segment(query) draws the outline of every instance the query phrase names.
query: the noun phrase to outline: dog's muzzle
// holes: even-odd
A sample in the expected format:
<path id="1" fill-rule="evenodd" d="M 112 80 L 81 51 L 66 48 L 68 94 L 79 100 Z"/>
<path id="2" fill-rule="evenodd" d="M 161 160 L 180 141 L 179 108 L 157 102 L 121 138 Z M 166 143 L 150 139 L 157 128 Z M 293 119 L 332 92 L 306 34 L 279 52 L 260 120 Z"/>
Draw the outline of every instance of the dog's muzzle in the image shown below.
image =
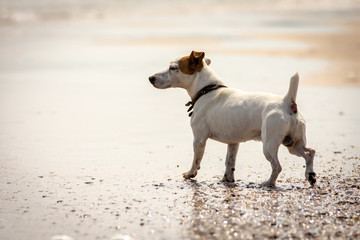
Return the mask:
<path id="1" fill-rule="evenodd" d="M 156 79 L 156 77 L 152 76 L 150 76 L 149 79 L 150 83 L 153 84 L 155 83 Z"/>

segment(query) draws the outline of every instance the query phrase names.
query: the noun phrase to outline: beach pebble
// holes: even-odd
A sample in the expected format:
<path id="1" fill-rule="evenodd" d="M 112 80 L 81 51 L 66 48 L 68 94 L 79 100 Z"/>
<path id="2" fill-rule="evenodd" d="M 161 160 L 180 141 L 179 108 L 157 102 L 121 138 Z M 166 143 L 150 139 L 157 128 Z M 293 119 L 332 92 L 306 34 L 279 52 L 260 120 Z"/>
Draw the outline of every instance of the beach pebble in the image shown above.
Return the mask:
<path id="1" fill-rule="evenodd" d="M 74 239 L 69 236 L 65 235 L 56 235 L 52 237 L 51 240 L 72 240 Z"/>
<path id="2" fill-rule="evenodd" d="M 133 240 L 133 238 L 128 235 L 125 235 L 119 234 L 114 236 L 109 240 Z"/>

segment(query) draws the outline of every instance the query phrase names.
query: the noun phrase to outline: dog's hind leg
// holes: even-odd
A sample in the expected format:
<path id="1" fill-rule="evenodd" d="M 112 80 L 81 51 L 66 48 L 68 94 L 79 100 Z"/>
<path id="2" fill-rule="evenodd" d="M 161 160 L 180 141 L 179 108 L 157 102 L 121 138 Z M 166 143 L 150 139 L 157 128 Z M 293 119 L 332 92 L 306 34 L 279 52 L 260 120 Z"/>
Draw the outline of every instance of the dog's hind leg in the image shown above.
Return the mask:
<path id="1" fill-rule="evenodd" d="M 288 149 L 290 153 L 294 155 L 303 157 L 305 160 L 306 165 L 305 174 L 306 179 L 308 180 L 311 186 L 315 186 L 314 185 L 316 182 L 316 175 L 313 169 L 313 162 L 315 154 L 315 150 L 314 149 L 305 147 L 305 145 L 304 141 L 300 140 L 302 141 L 297 142 L 294 147 L 289 147 Z"/>
<path id="2" fill-rule="evenodd" d="M 190 170 L 188 172 L 184 173 L 183 172 L 183 177 L 186 179 L 194 178 L 197 174 L 197 172 L 200 168 L 200 164 L 204 154 L 206 143 L 206 139 L 204 140 L 199 140 L 195 139 L 193 143 L 194 155 L 192 166 Z"/>
<path id="3" fill-rule="evenodd" d="M 233 182 L 235 181 L 234 176 L 235 166 L 237 153 L 238 151 L 239 145 L 238 143 L 236 144 L 228 144 L 228 148 L 226 158 L 225 164 L 226 166 L 226 170 L 224 176 L 222 180 L 224 182 Z"/>

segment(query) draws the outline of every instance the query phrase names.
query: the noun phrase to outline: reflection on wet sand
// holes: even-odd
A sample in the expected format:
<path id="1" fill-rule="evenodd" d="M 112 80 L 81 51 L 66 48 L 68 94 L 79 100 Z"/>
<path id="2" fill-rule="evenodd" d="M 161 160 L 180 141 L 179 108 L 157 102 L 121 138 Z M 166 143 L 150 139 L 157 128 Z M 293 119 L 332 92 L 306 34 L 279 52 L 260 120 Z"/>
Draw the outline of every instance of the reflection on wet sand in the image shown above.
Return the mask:
<path id="1" fill-rule="evenodd" d="M 347 238 L 355 238 L 360 237 L 360 232 L 358 228 L 360 219 L 360 213 L 358 209 L 359 186 L 355 185 L 357 180 L 349 178 L 344 185 L 330 186 L 326 184 L 326 180 L 334 177 L 322 178 L 321 187 L 313 189 L 307 187 L 303 188 L 291 186 L 286 188 L 263 189 L 254 183 L 237 183 L 233 184 L 213 183 L 199 183 L 195 181 L 188 182 L 193 191 L 193 197 L 190 203 L 193 209 L 186 234 L 193 239 L 272 239 L 276 238 L 285 239 L 333 238 L 341 236 Z M 350 189 L 344 194 L 339 194 L 346 189 Z M 299 186 L 301 181 L 297 180 Z"/>

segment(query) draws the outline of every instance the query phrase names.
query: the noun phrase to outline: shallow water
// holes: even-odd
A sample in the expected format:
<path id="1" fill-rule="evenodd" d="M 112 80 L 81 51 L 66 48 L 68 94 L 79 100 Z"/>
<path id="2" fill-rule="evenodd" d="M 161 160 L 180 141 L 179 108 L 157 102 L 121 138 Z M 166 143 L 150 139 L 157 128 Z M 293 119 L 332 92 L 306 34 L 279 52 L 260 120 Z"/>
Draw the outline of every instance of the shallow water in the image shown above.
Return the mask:
<path id="1" fill-rule="evenodd" d="M 310 33 L 314 31 L 342 31 L 330 23 L 333 18 L 352 18 L 355 10 L 329 11 L 304 11 L 300 13 L 271 11 L 250 12 L 239 6 L 213 4 L 200 13 L 185 4 L 180 11 L 172 5 L 152 8 L 150 13 L 145 4 L 135 11 L 131 1 L 112 1 L 100 6 L 90 0 L 84 5 L 69 7 L 70 2 L 52 5 L 43 5 L 42 1 L 26 6 L 23 1 L 3 1 L 1 7 L 0 46 L 0 167 L 3 181 L 0 182 L 0 239 L 206 239 L 325 238 L 359 238 L 359 170 L 360 115 L 355 104 L 360 101 L 358 88 L 333 88 L 305 86 L 302 81 L 307 75 L 327 66 L 329 61 L 260 55 L 238 55 L 235 50 L 241 48 L 257 48 L 308 49 L 307 45 L 274 40 L 266 41 L 251 39 L 249 33 L 284 32 Z M 304 177 L 304 161 L 288 154 L 283 147 L 279 152 L 283 169 L 276 189 L 263 189 L 258 185 L 270 176 L 270 165 L 263 157 L 261 143 L 251 142 L 240 145 L 235 184 L 218 183 L 223 175 L 226 146 L 212 141 L 208 143 L 201 170 L 194 181 L 183 181 L 181 174 L 189 169 L 192 158 L 192 135 L 184 104 L 189 100 L 184 90 L 172 89 L 161 91 L 148 84 L 147 76 L 166 68 L 170 61 L 194 49 L 204 50 L 212 60 L 212 67 L 224 80 L 227 85 L 249 91 L 265 91 L 283 95 L 287 90 L 290 76 L 298 70 L 301 78 L 297 104 L 307 120 L 308 145 L 316 149 L 315 170 L 318 175 L 318 187 L 312 190 Z"/>

